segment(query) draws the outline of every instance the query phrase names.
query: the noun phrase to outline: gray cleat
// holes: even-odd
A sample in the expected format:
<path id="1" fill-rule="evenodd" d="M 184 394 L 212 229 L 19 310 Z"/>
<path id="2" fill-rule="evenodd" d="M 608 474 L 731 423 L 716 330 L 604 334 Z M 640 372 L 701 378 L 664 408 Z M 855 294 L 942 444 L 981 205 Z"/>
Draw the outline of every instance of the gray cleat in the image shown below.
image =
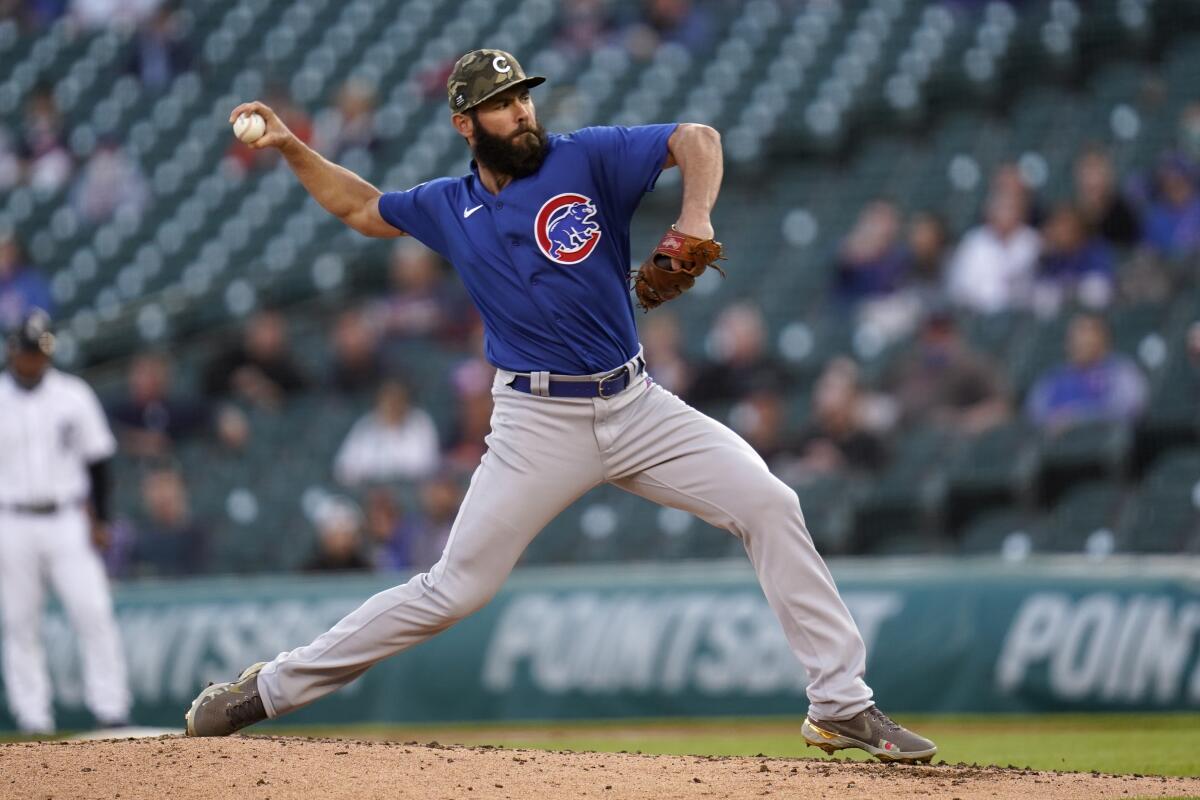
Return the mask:
<path id="1" fill-rule="evenodd" d="M 857 748 L 865 751 L 884 761 L 917 762 L 929 762 L 938 750 L 933 742 L 906 729 L 895 722 L 873 705 L 850 719 L 839 721 L 829 721 L 817 720 L 807 717 L 802 725 L 802 735 L 808 745 L 817 747 L 830 754 L 842 749 Z"/>
<path id="2" fill-rule="evenodd" d="M 257 686 L 258 674 L 267 662 L 258 662 L 245 669 L 235 682 L 211 684 L 199 694 L 186 714 L 186 732 L 188 736 L 227 736 L 247 726 L 268 719 Z"/>

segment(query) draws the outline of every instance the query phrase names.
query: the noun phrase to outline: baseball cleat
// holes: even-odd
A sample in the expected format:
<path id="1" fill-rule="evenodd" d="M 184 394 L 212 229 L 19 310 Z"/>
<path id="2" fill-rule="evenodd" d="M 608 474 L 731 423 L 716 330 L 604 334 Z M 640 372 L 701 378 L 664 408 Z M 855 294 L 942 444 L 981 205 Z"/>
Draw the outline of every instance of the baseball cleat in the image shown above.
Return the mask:
<path id="1" fill-rule="evenodd" d="M 187 736 L 226 736 L 252 724 L 263 721 L 267 717 L 257 685 L 258 674 L 267 662 L 258 662 L 245 669 L 236 681 L 223 683 L 211 684 L 198 695 L 185 715 Z"/>
<path id="2" fill-rule="evenodd" d="M 874 705 L 862 712 L 846 720 L 838 721 L 815 720 L 807 716 L 802 726 L 802 735 L 808 745 L 816 747 L 830 754 L 842 749 L 857 748 L 865 751 L 884 761 L 893 761 L 910 763 L 931 761 L 938 749 L 933 742 L 906 729 L 892 720 Z"/>

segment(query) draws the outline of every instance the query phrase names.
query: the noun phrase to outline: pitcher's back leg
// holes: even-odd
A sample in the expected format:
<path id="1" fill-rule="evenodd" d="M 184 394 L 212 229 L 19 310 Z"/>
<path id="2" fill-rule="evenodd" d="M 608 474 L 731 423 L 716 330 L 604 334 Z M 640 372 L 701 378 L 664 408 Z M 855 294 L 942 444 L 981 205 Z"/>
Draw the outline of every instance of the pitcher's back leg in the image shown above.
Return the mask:
<path id="1" fill-rule="evenodd" d="M 300 707 L 354 680 L 373 664 L 434 635 L 485 605 L 501 586 L 531 540 L 555 516 L 603 479 L 589 424 L 574 425 L 573 414 L 590 421 L 590 403 L 557 406 L 549 417 L 529 400 L 498 396 L 488 451 L 474 473 L 440 560 L 426 573 L 415 576 L 406 583 L 376 594 L 309 645 L 282 654 L 263 668 L 257 679 L 266 711 L 272 718 Z M 537 427 L 556 426 L 560 429 L 533 436 Z"/>

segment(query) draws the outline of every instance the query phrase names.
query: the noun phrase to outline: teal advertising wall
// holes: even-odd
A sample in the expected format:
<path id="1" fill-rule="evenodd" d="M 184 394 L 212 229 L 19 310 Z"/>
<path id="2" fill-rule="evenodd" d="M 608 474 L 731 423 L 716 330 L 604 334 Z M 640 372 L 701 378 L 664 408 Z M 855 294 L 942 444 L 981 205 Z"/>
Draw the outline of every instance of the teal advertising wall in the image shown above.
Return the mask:
<path id="1" fill-rule="evenodd" d="M 449 631 L 372 669 L 360 681 L 289 718 L 301 723 L 632 717 L 636 716 L 802 714 L 804 678 L 746 563 L 718 563 L 520 571 L 488 607 Z M 964 561 L 835 563 L 833 571 L 869 646 L 868 681 L 888 711 L 1200 710 L 1200 561 L 1173 558 L 1162 562 L 1130 561 L 1001 564 Z M 388 576 L 362 578 L 248 578 L 120 586 L 116 597 L 140 724 L 181 726 L 183 710 L 207 680 L 227 680 L 248 663 L 306 643 L 371 594 L 394 583 Z M 73 637 L 62 615 L 52 609 L 44 626 L 61 728 L 87 727 Z"/>

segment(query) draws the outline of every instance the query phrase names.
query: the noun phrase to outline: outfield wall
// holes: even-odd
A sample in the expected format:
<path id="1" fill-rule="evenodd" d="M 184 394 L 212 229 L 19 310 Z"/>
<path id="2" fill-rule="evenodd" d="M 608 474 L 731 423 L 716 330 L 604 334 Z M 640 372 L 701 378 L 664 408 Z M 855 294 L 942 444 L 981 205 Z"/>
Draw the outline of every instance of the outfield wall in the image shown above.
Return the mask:
<path id="1" fill-rule="evenodd" d="M 488 607 L 444 634 L 372 669 L 360 681 L 288 719 L 306 723 L 631 717 L 638 716 L 800 714 L 805 710 L 804 679 L 747 563 L 717 563 L 547 569 L 519 571 Z M 1200 710 L 1200 560 L 1180 558 L 1160 561 L 1028 562 L 1017 564 L 933 559 L 834 562 L 834 574 L 869 646 L 868 681 L 888 710 L 931 712 L 1138 710 Z M 226 680 L 247 664 L 309 641 L 368 596 L 393 584 L 386 576 L 363 578 L 242 578 L 120 586 L 116 600 L 141 724 L 180 725 L 186 705 L 208 680 Z M 76 651 L 65 619 L 54 609 L 47 618 L 46 637 L 61 727 L 86 727 Z"/>

